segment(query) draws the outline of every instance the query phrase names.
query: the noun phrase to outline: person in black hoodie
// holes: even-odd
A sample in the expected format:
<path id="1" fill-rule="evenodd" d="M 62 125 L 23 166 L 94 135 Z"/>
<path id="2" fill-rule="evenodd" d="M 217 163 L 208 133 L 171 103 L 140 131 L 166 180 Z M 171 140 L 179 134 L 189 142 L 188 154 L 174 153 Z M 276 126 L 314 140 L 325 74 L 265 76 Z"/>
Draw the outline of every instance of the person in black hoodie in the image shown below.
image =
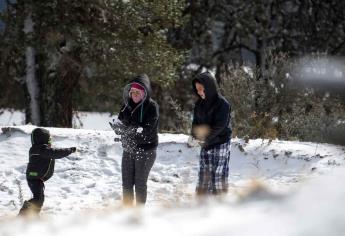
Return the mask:
<path id="1" fill-rule="evenodd" d="M 217 82 L 212 74 L 208 72 L 203 72 L 205 73 L 198 74 L 192 82 L 193 89 L 198 98 L 194 108 L 194 115 L 192 125 L 192 135 L 195 139 L 199 140 L 201 145 L 200 160 L 200 167 L 198 175 L 198 181 L 196 191 L 198 195 L 211 194 L 219 194 L 227 192 L 228 188 L 228 182 L 231 139 L 231 134 L 230 119 L 231 107 L 228 101 L 222 96 L 218 90 Z"/>
<path id="2" fill-rule="evenodd" d="M 134 202 L 134 186 L 135 188 L 135 195 L 136 205 L 145 205 L 147 197 L 147 182 L 150 171 L 156 158 L 156 151 L 158 144 L 158 132 L 159 110 L 158 104 L 151 98 L 151 88 L 150 81 L 147 75 L 143 74 L 135 77 L 124 89 L 124 104 L 119 113 L 118 118 L 120 122 L 114 123 L 110 123 L 116 134 L 121 135 L 121 140 L 123 148 L 122 163 L 122 174 L 123 202 L 125 206 L 133 206 Z"/>
<path id="3" fill-rule="evenodd" d="M 35 214 L 39 214 L 41 210 L 44 200 L 44 182 L 51 178 L 54 172 L 55 159 L 59 159 L 67 156 L 76 151 L 76 147 L 66 148 L 52 148 L 50 134 L 48 130 L 41 128 L 37 128 L 32 131 L 31 138 L 32 146 L 29 151 L 29 162 L 27 166 L 26 173 L 27 182 L 30 189 L 33 195 L 33 198 L 25 202 L 20 210 L 19 215 Z"/>

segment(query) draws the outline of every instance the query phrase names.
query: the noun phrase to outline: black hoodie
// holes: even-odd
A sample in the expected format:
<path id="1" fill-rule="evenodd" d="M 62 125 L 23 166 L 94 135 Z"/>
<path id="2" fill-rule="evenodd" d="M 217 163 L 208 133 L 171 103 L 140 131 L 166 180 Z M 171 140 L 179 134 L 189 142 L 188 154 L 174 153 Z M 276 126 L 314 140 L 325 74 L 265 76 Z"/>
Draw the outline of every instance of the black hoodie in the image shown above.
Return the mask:
<path id="1" fill-rule="evenodd" d="M 150 81 L 147 75 L 143 74 L 135 77 L 124 89 L 124 103 L 118 116 L 119 120 L 125 125 L 121 133 L 121 137 L 123 148 L 128 151 L 137 151 L 138 149 L 149 150 L 158 146 L 158 131 L 159 109 L 158 105 L 151 97 L 151 93 L 152 93 Z M 141 103 L 135 104 L 132 100 L 129 95 L 129 91 L 132 83 L 137 83 L 144 87 L 145 91 L 145 97 Z M 142 131 L 138 131 L 138 128 L 142 128 Z"/>
<path id="2" fill-rule="evenodd" d="M 194 110 L 194 114 L 192 126 L 192 135 L 196 138 L 196 129 L 201 126 L 206 126 L 208 129 L 208 133 L 204 139 L 205 142 L 203 148 L 208 149 L 215 147 L 213 146 L 219 145 L 225 143 L 229 141 L 231 137 L 230 119 L 231 107 L 229 103 L 220 93 L 218 89 L 217 83 L 213 75 L 208 72 L 204 72 L 196 76 L 192 83 L 194 92 L 199 98 L 195 105 Z M 202 99 L 198 94 L 195 85 L 196 81 L 204 86 L 205 98 L 206 99 Z"/>
<path id="3" fill-rule="evenodd" d="M 26 172 L 26 176 L 28 180 L 33 179 L 40 179 L 43 181 L 47 180 L 53 175 L 55 163 L 55 159 L 57 159 L 65 157 L 72 153 L 72 148 L 51 148 L 49 144 L 50 136 L 49 131 L 45 129 L 41 128 L 37 128 L 32 131 L 31 138 L 32 146 L 29 151 L 29 161 Z"/>

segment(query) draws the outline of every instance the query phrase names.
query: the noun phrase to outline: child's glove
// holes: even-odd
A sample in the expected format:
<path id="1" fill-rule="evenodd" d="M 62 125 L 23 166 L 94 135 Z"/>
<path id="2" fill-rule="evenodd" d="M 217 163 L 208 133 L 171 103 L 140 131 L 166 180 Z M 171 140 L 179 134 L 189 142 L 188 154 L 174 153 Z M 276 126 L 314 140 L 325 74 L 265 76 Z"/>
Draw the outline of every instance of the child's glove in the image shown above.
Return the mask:
<path id="1" fill-rule="evenodd" d="M 70 148 L 71 152 L 72 153 L 76 152 L 77 148 L 76 150 L 76 147 L 72 147 Z"/>

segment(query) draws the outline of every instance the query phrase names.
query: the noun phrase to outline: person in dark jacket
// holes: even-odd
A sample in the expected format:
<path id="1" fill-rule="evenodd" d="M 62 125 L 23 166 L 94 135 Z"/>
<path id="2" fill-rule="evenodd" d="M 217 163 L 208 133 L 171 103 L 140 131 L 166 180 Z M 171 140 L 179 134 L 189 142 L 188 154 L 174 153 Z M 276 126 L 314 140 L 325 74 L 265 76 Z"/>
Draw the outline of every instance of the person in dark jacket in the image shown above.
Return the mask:
<path id="1" fill-rule="evenodd" d="M 76 151 L 76 147 L 66 148 L 52 148 L 50 134 L 48 130 L 41 128 L 37 128 L 32 131 L 31 138 L 32 146 L 29 151 L 29 162 L 27 166 L 26 173 L 26 178 L 30 189 L 33 195 L 33 198 L 25 202 L 20 210 L 19 215 L 38 214 L 41 210 L 44 200 L 44 182 L 51 178 L 54 172 L 55 159 L 59 159 L 67 156 Z"/>
<path id="2" fill-rule="evenodd" d="M 192 83 L 194 92 L 199 97 L 194 108 L 194 115 L 192 125 L 192 136 L 201 142 L 200 163 L 196 191 L 198 195 L 211 194 L 219 194 L 227 192 L 228 188 L 228 184 L 231 134 L 230 119 L 231 107 L 229 103 L 219 92 L 216 80 L 212 74 L 207 71 L 196 76 Z"/>
<path id="3" fill-rule="evenodd" d="M 145 205 L 147 197 L 147 182 L 150 171 L 156 158 L 156 151 L 158 144 L 158 132 L 159 108 L 157 104 L 151 97 L 151 88 L 150 81 L 147 75 L 143 74 L 135 77 L 124 89 L 124 104 L 119 113 L 118 118 L 120 122 L 114 123 L 110 123 L 116 134 L 121 135 L 121 140 L 123 148 L 122 163 L 122 172 L 123 202 L 125 206 L 134 206 L 134 186 L 135 188 L 135 199 L 136 205 Z"/>

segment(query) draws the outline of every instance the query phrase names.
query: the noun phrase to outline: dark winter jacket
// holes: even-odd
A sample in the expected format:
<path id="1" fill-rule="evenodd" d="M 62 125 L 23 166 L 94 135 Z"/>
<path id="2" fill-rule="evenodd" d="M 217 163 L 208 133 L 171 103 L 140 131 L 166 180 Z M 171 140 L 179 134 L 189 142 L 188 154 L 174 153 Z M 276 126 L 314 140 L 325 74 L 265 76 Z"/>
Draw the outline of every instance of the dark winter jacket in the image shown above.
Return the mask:
<path id="1" fill-rule="evenodd" d="M 27 179 L 40 179 L 44 181 L 48 180 L 52 176 L 54 171 L 55 159 L 57 159 L 65 157 L 72 153 L 73 148 L 63 148 L 59 149 L 55 148 L 51 148 L 49 144 L 50 136 L 49 131 L 45 129 L 40 128 L 36 128 L 31 134 L 31 138 L 32 146 L 29 151 L 29 162 L 27 167 L 26 174 Z"/>
<path id="2" fill-rule="evenodd" d="M 147 75 L 143 74 L 136 77 L 125 87 L 124 92 L 124 103 L 118 116 L 118 119 L 124 124 L 120 132 L 123 148 L 129 151 L 137 151 L 138 149 L 149 150 L 158 146 L 158 132 L 159 110 L 158 104 L 154 100 L 150 98 L 151 94 L 151 86 L 150 81 Z M 129 95 L 129 91 L 132 83 L 138 83 L 145 88 L 145 97 L 141 103 L 135 104 Z"/>
<path id="3" fill-rule="evenodd" d="M 196 131 L 198 127 L 207 127 L 208 132 L 204 139 L 204 143 L 203 148 L 208 149 L 213 148 L 214 146 L 228 142 L 231 138 L 231 134 L 230 119 L 231 107 L 228 101 L 222 96 L 218 90 L 217 83 L 213 75 L 208 72 L 206 72 L 198 75 L 193 81 L 193 87 L 194 91 L 199 98 L 195 105 L 194 110 L 194 114 L 192 126 L 192 135 L 196 137 Z M 197 82 L 203 85 L 205 90 L 205 99 L 202 99 L 198 94 L 195 85 L 196 81 Z"/>

